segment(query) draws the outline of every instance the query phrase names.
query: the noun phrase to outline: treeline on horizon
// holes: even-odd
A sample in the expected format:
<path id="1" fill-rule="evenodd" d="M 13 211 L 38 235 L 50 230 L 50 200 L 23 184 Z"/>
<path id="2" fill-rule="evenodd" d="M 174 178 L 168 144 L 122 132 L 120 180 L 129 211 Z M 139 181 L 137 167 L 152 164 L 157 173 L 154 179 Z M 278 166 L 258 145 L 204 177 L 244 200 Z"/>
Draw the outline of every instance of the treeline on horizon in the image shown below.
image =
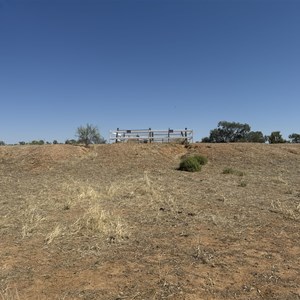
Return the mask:
<path id="1" fill-rule="evenodd" d="M 265 135 L 260 131 L 251 131 L 250 125 L 246 123 L 244 124 L 236 122 L 220 121 L 217 126 L 217 128 L 211 130 L 209 136 L 202 138 L 201 142 L 206 143 L 235 143 L 239 142 L 252 143 L 268 143 L 272 144 L 287 143 L 300 143 L 300 133 L 293 133 L 288 136 L 289 140 L 284 139 L 280 131 L 274 131 L 269 135 Z M 88 123 L 87 125 L 78 127 L 76 133 L 77 139 L 68 139 L 63 143 L 74 145 L 84 143 L 85 145 L 92 144 L 105 144 L 106 140 L 101 136 L 97 127 Z M 44 140 L 34 140 L 30 142 L 20 141 L 17 145 L 34 145 L 57 144 L 63 144 L 54 139 L 52 143 Z M 0 141 L 0 146 L 6 145 L 5 141 Z"/>
<path id="2" fill-rule="evenodd" d="M 271 144 L 286 143 L 300 143 L 300 134 L 296 133 L 293 133 L 288 136 L 289 140 L 285 140 L 282 136 L 281 131 L 274 131 L 269 135 L 265 135 L 260 131 L 251 131 L 250 125 L 246 123 L 244 124 L 236 122 L 220 121 L 215 129 L 211 130 L 209 136 L 202 139 L 202 142 L 209 143 L 233 143 L 238 142 L 261 143 L 265 143 L 267 142 Z"/>

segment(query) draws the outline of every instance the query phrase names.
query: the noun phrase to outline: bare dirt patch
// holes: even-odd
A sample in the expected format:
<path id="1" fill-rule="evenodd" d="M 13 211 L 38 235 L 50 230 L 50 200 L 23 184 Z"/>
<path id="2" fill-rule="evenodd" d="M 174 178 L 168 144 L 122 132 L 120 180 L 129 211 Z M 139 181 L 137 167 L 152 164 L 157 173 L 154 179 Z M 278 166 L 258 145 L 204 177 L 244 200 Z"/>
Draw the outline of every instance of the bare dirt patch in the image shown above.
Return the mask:
<path id="1" fill-rule="evenodd" d="M 94 146 L 89 149 L 68 145 L 0 147 L 0 299 L 189 299 L 300 299 L 300 149 L 299 145 L 215 144 L 193 144 L 188 147 L 179 145 L 115 144 Z M 208 157 L 208 162 L 198 174 L 177 171 L 181 156 L 188 154 L 200 154 Z M 233 171 L 224 172 L 225 168 Z"/>

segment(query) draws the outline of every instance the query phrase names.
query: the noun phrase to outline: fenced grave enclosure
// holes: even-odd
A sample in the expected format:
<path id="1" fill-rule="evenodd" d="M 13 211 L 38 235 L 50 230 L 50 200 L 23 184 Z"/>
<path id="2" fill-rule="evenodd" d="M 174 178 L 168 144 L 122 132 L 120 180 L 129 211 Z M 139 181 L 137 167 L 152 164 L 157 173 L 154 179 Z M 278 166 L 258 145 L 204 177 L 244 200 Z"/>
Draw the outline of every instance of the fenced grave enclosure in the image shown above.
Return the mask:
<path id="1" fill-rule="evenodd" d="M 193 142 L 193 130 L 189 130 L 186 128 L 182 130 L 181 129 L 177 130 L 170 129 L 166 130 L 152 130 L 151 128 L 147 129 L 121 129 L 117 128 L 117 130 L 110 130 L 110 143 L 122 143 L 126 142 L 139 143 L 170 143 L 187 144 Z"/>

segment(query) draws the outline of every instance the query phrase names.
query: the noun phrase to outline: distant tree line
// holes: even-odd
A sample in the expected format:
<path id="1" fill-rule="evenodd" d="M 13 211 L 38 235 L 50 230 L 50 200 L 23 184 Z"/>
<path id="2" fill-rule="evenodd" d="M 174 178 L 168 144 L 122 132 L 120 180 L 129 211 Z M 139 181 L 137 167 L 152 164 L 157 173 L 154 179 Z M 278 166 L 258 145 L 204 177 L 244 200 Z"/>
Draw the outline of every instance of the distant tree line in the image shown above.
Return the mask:
<path id="1" fill-rule="evenodd" d="M 292 133 L 289 137 L 290 141 L 286 141 L 281 135 L 280 131 L 273 131 L 269 136 L 265 135 L 260 131 L 251 131 L 250 125 L 246 123 L 244 124 L 236 122 L 220 121 L 215 129 L 211 130 L 209 136 L 202 139 L 202 142 L 211 143 L 229 143 L 240 142 L 263 143 L 268 142 L 271 144 L 292 142 L 290 143 L 300 143 L 300 134 Z"/>
<path id="2" fill-rule="evenodd" d="M 239 142 L 262 143 L 278 144 L 279 143 L 300 143 L 300 134 L 294 133 L 289 135 L 289 141 L 283 139 L 280 131 L 274 131 L 269 135 L 265 135 L 260 131 L 251 131 L 250 125 L 246 123 L 244 124 L 236 122 L 220 121 L 217 126 L 217 128 L 211 130 L 209 136 L 202 139 L 202 142 L 211 143 L 230 143 Z M 107 142 L 100 134 L 99 129 L 95 126 L 91 124 L 86 124 L 86 126 L 77 127 L 76 134 L 77 139 L 68 139 L 63 143 L 73 145 L 83 144 L 88 147 L 91 144 L 103 144 Z M 30 142 L 20 141 L 18 145 L 34 145 L 57 144 L 62 144 L 55 140 L 52 143 L 44 140 L 34 140 Z M 4 146 L 5 142 L 0 140 L 0 146 Z"/>

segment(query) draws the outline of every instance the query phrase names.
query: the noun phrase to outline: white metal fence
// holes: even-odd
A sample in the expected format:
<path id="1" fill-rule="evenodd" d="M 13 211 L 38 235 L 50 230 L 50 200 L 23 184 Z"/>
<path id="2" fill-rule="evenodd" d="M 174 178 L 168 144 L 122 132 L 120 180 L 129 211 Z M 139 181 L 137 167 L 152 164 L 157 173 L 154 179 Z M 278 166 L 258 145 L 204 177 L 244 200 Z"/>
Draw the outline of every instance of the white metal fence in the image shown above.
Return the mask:
<path id="1" fill-rule="evenodd" d="M 110 142 L 113 143 L 127 142 L 146 143 L 178 143 L 187 144 L 193 141 L 193 130 L 189 130 L 186 128 L 182 130 L 175 130 L 171 129 L 165 130 L 152 130 L 151 128 L 147 129 L 121 129 L 117 128 L 117 130 L 110 130 Z"/>

